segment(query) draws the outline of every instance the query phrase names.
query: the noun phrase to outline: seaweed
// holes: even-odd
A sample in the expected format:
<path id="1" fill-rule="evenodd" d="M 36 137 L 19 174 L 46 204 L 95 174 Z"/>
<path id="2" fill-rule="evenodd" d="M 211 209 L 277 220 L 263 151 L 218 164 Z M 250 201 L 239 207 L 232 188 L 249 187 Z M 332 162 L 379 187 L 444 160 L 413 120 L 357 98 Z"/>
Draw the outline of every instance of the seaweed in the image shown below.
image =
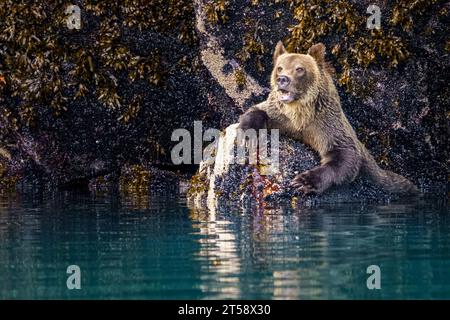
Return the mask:
<path id="1" fill-rule="evenodd" d="M 400 36 L 395 34 L 395 28 L 385 30 L 369 30 L 364 26 L 366 19 L 350 1 L 342 1 L 331 3 L 321 0 L 290 0 L 289 2 L 293 9 L 293 16 L 299 22 L 290 27 L 290 35 L 287 41 L 288 50 L 304 52 L 312 45 L 331 35 L 339 35 L 331 46 L 331 52 L 336 58 L 339 64 L 340 70 L 338 77 L 338 82 L 347 88 L 349 92 L 360 94 L 353 89 L 357 87 L 362 88 L 363 84 L 355 86 L 352 77 L 352 66 L 360 66 L 366 68 L 372 65 L 381 65 L 385 64 L 389 67 L 395 67 L 409 57 L 408 45 Z M 394 7 L 393 13 L 397 12 Z"/>
<path id="2" fill-rule="evenodd" d="M 143 100 L 142 96 L 138 95 L 139 96 L 135 96 L 124 113 L 119 116 L 117 120 L 122 121 L 126 124 L 137 117 L 138 114 L 142 107 L 142 100 Z"/>
<path id="3" fill-rule="evenodd" d="M 428 10 L 431 5 L 435 4 L 438 0 L 396 0 L 392 12 L 389 23 L 395 26 L 400 26 L 403 30 L 408 32 L 413 29 L 414 21 L 415 17 L 422 14 Z"/>
<path id="4" fill-rule="evenodd" d="M 156 49 L 150 56 L 142 57 L 135 53 L 128 43 L 123 43 L 122 34 L 126 28 L 152 29 L 160 33 L 174 34 L 181 41 L 192 44 L 197 42 L 193 17 L 194 11 L 192 2 L 187 0 L 175 1 L 155 1 L 133 0 L 117 1 L 87 0 L 80 4 L 83 14 L 93 15 L 98 24 L 92 23 L 88 26 L 92 41 L 80 43 L 74 31 L 68 30 L 65 24 L 67 2 L 62 0 L 52 1 L 19 1 L 5 0 L 0 5 L 0 58 L 2 62 L 0 85 L 18 99 L 17 104 L 21 114 L 19 126 L 29 127 L 36 124 L 36 107 L 41 106 L 49 106 L 56 118 L 67 110 L 67 102 L 71 99 L 79 99 L 92 92 L 101 104 L 110 109 L 119 109 L 123 104 L 123 98 L 120 94 L 120 87 L 128 85 L 119 81 L 124 71 L 130 83 L 140 79 L 146 79 L 151 86 L 163 86 L 167 71 L 160 54 Z"/>
<path id="5" fill-rule="evenodd" d="M 251 58 L 255 63 L 257 71 L 261 74 L 265 69 L 262 60 L 266 52 L 268 52 L 263 42 L 260 37 L 260 33 L 264 31 L 263 29 L 263 25 L 253 19 L 246 19 L 244 22 L 245 29 L 247 30 L 243 36 L 242 47 L 237 54 L 237 58 L 242 62 L 246 62 Z"/>
<path id="6" fill-rule="evenodd" d="M 147 168 L 146 168 L 141 165 L 134 165 L 130 166 L 125 166 L 122 170 L 121 175 L 119 179 L 119 183 L 120 191 L 129 194 L 148 194 L 150 179 L 150 173 Z"/>
<path id="7" fill-rule="evenodd" d="M 233 73 L 235 78 L 236 83 L 238 87 L 238 89 L 242 89 L 245 88 L 246 84 L 247 84 L 246 75 L 244 71 L 240 68 L 236 68 Z"/>
<path id="8" fill-rule="evenodd" d="M 0 148 L 0 193 L 14 190 L 15 187 L 19 179 L 20 178 L 16 175 L 10 175 L 8 171 L 8 166 L 5 162 L 4 164 L 2 157 L 6 156 L 2 152 L 3 149 Z"/>
<path id="9" fill-rule="evenodd" d="M 219 23 L 223 24 L 227 22 L 229 18 L 227 14 L 227 10 L 229 3 L 227 0 L 213 0 L 212 2 L 207 4 L 205 8 L 206 16 L 207 21 L 213 24 L 217 24 Z"/>
<path id="10" fill-rule="evenodd" d="M 189 187 L 187 193 L 190 196 L 194 196 L 203 194 L 207 192 L 208 188 L 208 181 L 206 175 L 202 173 L 196 173 L 198 174 L 192 176 L 189 183 Z"/>

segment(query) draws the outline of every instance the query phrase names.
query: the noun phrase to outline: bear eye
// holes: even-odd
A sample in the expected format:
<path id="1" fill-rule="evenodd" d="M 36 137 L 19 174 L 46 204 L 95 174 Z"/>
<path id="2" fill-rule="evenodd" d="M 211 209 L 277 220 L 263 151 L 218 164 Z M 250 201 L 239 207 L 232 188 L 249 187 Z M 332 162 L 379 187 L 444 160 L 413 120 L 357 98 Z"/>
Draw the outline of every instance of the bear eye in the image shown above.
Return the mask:
<path id="1" fill-rule="evenodd" d="M 297 67 L 296 70 L 298 73 L 302 73 L 306 70 L 305 69 L 301 67 Z"/>
<path id="2" fill-rule="evenodd" d="M 280 65 L 277 69 L 277 72 L 281 72 L 283 69 Z"/>

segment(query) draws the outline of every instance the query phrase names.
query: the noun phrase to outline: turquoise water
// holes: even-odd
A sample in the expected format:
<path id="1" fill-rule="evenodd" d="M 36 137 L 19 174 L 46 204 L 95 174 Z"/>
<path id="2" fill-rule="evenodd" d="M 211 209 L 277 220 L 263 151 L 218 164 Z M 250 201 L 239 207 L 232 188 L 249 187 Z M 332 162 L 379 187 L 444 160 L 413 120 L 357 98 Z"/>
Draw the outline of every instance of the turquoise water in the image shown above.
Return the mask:
<path id="1" fill-rule="evenodd" d="M 212 213 L 202 210 L 189 210 L 183 197 L 167 196 L 134 197 L 109 196 L 95 197 L 89 194 L 62 192 L 50 196 L 39 194 L 2 196 L 0 200 L 0 298 L 38 299 L 117 299 L 354 299 L 437 298 L 450 299 L 450 222 L 449 207 L 445 200 L 434 200 L 385 205 L 368 205 L 354 204 L 294 210 L 290 207 L 267 210 L 263 213 L 234 211 Z M 365 284 L 369 275 L 365 272 L 369 265 L 379 265 L 381 273 L 381 290 L 369 290 Z M 69 265 L 79 265 L 81 274 L 81 290 L 68 290 L 66 284 L 68 276 L 66 270 Z"/>

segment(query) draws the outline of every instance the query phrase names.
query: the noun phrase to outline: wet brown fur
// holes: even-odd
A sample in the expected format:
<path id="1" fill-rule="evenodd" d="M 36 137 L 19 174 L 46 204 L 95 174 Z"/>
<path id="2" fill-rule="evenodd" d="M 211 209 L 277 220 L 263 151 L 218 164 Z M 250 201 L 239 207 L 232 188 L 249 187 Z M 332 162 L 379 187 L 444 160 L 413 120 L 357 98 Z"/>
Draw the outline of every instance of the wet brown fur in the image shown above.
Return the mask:
<path id="1" fill-rule="evenodd" d="M 280 131 L 309 145 L 321 155 L 321 165 L 298 175 L 292 181 L 293 186 L 306 193 L 321 193 L 331 186 L 353 181 L 359 174 L 367 174 L 379 185 L 389 192 L 409 194 L 418 192 L 416 186 L 407 179 L 402 176 L 380 168 L 364 145 L 360 142 L 342 110 L 339 97 L 332 77 L 334 73 L 333 69 L 325 60 L 325 46 L 320 43 L 313 46 L 308 50 L 308 54 L 288 54 L 280 41 L 276 47 L 274 54 L 274 67 L 271 77 L 271 86 L 272 90 L 267 100 L 249 109 L 240 119 L 240 127 L 244 129 L 252 128 L 257 129 L 267 127 L 280 129 Z M 295 100 L 289 103 L 280 102 L 277 79 L 281 75 L 287 77 L 291 80 L 287 89 L 295 95 Z"/>

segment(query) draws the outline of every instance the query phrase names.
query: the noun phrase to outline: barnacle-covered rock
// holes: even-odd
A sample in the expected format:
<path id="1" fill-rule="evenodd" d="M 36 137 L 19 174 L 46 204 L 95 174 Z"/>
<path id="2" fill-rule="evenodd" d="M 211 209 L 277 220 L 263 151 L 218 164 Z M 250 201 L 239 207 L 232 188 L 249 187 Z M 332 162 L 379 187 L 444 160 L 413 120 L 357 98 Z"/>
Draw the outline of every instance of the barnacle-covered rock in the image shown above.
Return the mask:
<path id="1" fill-rule="evenodd" d="M 446 77 L 450 71 L 448 28 L 450 9 L 448 2 L 433 0 L 399 0 L 378 3 L 381 10 L 381 30 L 368 30 L 366 26 L 370 1 L 278 0 L 175 0 L 97 0 L 73 1 L 81 10 L 81 29 L 68 29 L 65 12 L 69 3 L 61 0 L 0 0 L 0 148 L 10 155 L 1 159 L 4 185 L 12 186 L 17 182 L 54 186 L 87 185 L 98 178 L 114 177 L 114 184 L 128 163 L 140 165 L 149 163 L 170 166 L 171 132 L 178 128 L 192 129 L 194 120 L 203 120 L 203 127 L 224 128 L 234 122 L 250 106 L 265 99 L 272 65 L 272 49 L 280 39 L 292 50 L 303 52 L 314 42 L 324 42 L 328 49 L 327 57 L 336 69 L 336 79 L 344 110 L 358 135 L 382 166 L 412 178 L 424 190 L 429 190 L 436 181 L 447 185 L 448 137 L 448 104 L 450 93 Z"/>
<path id="2" fill-rule="evenodd" d="M 170 137 L 173 130 L 179 128 L 192 129 L 194 120 L 201 120 L 210 127 L 220 127 L 236 120 L 238 113 L 231 108 L 225 112 L 225 106 L 231 106 L 230 100 L 200 62 L 193 4 L 191 0 L 171 1 L 118 0 L 74 1 L 81 9 L 81 29 L 67 28 L 67 1 L 8 0 L 0 2 L 0 148 L 7 150 L 12 157 L 3 161 L 5 175 L 3 181 L 6 186 L 6 174 L 16 177 L 12 182 L 20 181 L 26 184 L 47 186 L 51 188 L 77 186 L 88 187 L 90 181 L 107 176 L 113 177 L 126 168 L 128 163 L 160 165 L 171 165 L 170 149 L 173 145 Z"/>
<path id="3" fill-rule="evenodd" d="M 207 205 L 210 209 L 214 209 L 230 205 L 256 205 L 262 207 L 277 203 L 288 201 L 297 205 L 307 205 L 329 203 L 356 202 L 386 202 L 397 199 L 395 195 L 388 194 L 373 184 L 365 177 L 359 177 L 351 183 L 332 188 L 320 195 L 312 195 L 306 196 L 291 187 L 289 182 L 299 173 L 311 169 L 319 164 L 320 159 L 314 151 L 298 141 L 282 136 L 279 140 L 279 150 L 273 148 L 272 152 L 278 152 L 277 156 L 268 152 L 268 156 L 264 158 L 260 157 L 257 163 L 251 165 L 249 160 L 244 165 L 237 161 L 239 140 L 237 130 L 238 124 L 233 124 L 226 129 L 218 141 L 216 156 L 205 159 L 201 164 L 198 172 L 191 181 L 188 197 L 192 206 L 203 207 Z"/>
<path id="4" fill-rule="evenodd" d="M 121 194 L 136 195 L 147 195 L 157 193 L 166 193 L 176 194 L 179 190 L 179 183 L 181 177 L 172 172 L 156 168 L 149 165 L 127 165 L 122 166 L 120 173 L 111 173 L 98 176 L 89 180 L 89 190 L 95 193 L 106 193 L 119 191 Z"/>

